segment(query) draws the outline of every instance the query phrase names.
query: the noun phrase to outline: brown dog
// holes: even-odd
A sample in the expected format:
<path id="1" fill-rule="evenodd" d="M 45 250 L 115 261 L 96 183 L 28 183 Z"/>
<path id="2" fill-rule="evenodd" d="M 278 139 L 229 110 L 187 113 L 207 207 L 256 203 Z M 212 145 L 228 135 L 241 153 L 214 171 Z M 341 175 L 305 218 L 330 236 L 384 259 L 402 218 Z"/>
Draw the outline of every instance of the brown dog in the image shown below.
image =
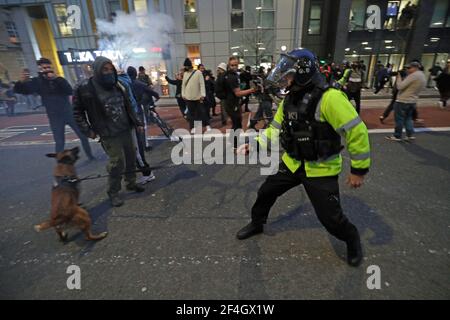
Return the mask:
<path id="1" fill-rule="evenodd" d="M 82 230 L 85 235 L 87 240 L 101 240 L 107 236 L 107 231 L 97 235 L 91 234 L 91 220 L 87 211 L 79 206 L 79 180 L 76 174 L 74 163 L 78 160 L 79 147 L 70 150 L 66 150 L 57 154 L 47 154 L 47 157 L 56 158 L 57 164 L 54 170 L 55 183 L 52 190 L 51 205 L 51 213 L 50 220 L 35 226 L 35 230 L 39 232 L 54 227 L 62 242 L 66 241 L 68 236 L 64 229 L 74 226 Z"/>

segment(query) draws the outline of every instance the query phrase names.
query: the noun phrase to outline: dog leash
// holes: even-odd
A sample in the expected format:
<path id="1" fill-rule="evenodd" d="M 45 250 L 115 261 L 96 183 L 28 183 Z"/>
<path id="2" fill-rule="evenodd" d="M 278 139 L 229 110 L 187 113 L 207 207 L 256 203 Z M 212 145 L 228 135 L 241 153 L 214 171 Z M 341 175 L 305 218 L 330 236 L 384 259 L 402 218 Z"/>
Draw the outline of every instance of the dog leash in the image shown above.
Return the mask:
<path id="1" fill-rule="evenodd" d="M 91 180 L 93 180 L 102 178 L 106 178 L 111 176 L 111 174 L 102 175 L 98 174 L 100 175 L 89 175 L 83 178 L 76 180 L 80 182 L 82 181 Z M 127 172 L 120 173 L 119 176 L 135 173 L 143 172 L 144 169 L 138 169 L 140 170 L 136 170 Z"/>
<path id="2" fill-rule="evenodd" d="M 149 170 L 147 169 L 153 170 L 157 170 L 162 168 L 171 167 L 173 166 L 166 166 L 160 165 L 153 167 L 140 169 L 126 172 L 119 174 L 119 176 L 135 173 L 143 172 L 145 170 Z M 92 180 L 110 177 L 111 175 L 112 174 L 99 175 L 101 174 L 97 175 L 89 175 L 83 178 L 75 180 L 79 182 L 83 181 Z"/>

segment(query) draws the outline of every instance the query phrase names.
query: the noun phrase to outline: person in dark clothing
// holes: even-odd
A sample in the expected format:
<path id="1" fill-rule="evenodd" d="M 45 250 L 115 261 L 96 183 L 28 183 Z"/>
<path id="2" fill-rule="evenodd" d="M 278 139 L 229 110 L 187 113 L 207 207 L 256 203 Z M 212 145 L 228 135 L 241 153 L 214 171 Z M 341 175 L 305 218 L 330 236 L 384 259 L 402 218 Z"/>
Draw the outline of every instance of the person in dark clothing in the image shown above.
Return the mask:
<path id="1" fill-rule="evenodd" d="M 4 91 L 2 95 L 4 97 L 0 97 L 5 103 L 7 107 L 6 112 L 7 116 L 10 117 L 15 115 L 15 107 L 17 100 L 17 99 L 14 93 L 14 83 L 9 84 L 11 85 L 5 85 L 4 89 L 3 90 Z M 0 83 L 0 90 L 2 90 L 3 84 L 2 86 Z"/>
<path id="2" fill-rule="evenodd" d="M 434 66 L 428 70 L 430 73 L 430 78 L 432 85 L 428 87 L 433 87 L 436 89 L 438 89 L 436 83 L 436 79 L 443 71 L 442 67 L 437 63 Z"/>
<path id="3" fill-rule="evenodd" d="M 118 74 L 111 60 L 101 56 L 96 58 L 93 66 L 94 76 L 80 84 L 76 90 L 74 97 L 74 113 L 75 119 L 83 133 L 93 139 L 99 136 L 103 147 L 109 158 L 107 168 L 109 174 L 107 193 L 113 206 L 122 206 L 124 202 L 119 196 L 121 188 L 122 175 L 124 175 L 128 191 L 143 192 L 144 188 L 136 183 L 136 154 L 132 136 L 132 129 L 136 127 L 140 133 L 144 130 L 143 124 L 139 119 L 133 109 L 131 98 L 126 89 L 118 80 Z"/>
<path id="4" fill-rule="evenodd" d="M 57 77 L 52 67 L 51 61 L 45 58 L 41 58 L 38 62 L 40 73 L 38 77 L 34 78 L 30 78 L 29 72 L 23 71 L 21 80 L 16 83 L 13 92 L 27 95 L 36 94 L 40 95 L 47 114 L 55 142 L 55 153 L 64 151 L 65 143 L 65 126 L 67 125 L 72 128 L 76 135 L 80 138 L 82 146 L 89 160 L 94 160 L 89 142 L 86 136 L 82 134 L 73 117 L 73 109 L 69 98 L 74 94 L 72 88 L 66 79 L 61 77 Z"/>
<path id="5" fill-rule="evenodd" d="M 250 89 L 250 83 L 252 79 L 251 71 L 251 67 L 246 65 L 245 69 L 239 76 L 242 90 L 246 90 Z M 250 111 L 248 107 L 250 99 L 249 95 L 245 96 L 241 99 L 241 108 L 244 104 L 245 107 L 244 112 L 250 112 Z"/>
<path id="6" fill-rule="evenodd" d="M 447 107 L 447 101 L 450 97 L 450 60 L 449 60 L 444 70 L 435 78 L 436 84 L 440 94 L 440 107 L 443 108 Z"/>
<path id="7" fill-rule="evenodd" d="M 382 67 L 378 72 L 376 75 L 376 84 L 374 93 L 377 94 L 383 89 L 386 83 L 388 83 L 389 79 L 389 77 L 388 68 L 383 66 Z"/>
<path id="8" fill-rule="evenodd" d="M 132 67 L 128 68 L 126 75 L 123 71 L 119 71 L 118 79 L 121 84 L 125 87 L 129 96 L 134 110 L 140 121 L 146 124 L 146 117 L 144 112 L 144 108 L 142 104 L 144 94 L 138 88 L 143 86 L 144 92 L 151 89 L 143 83 L 136 79 L 137 71 Z M 136 129 L 133 133 L 133 141 L 137 147 L 136 149 L 137 167 L 142 171 L 142 176 L 139 181 L 140 184 L 145 184 L 156 179 L 156 178 L 148 163 L 147 163 L 145 151 L 147 148 L 147 143 L 146 130 L 140 131 Z M 135 90 L 136 88 L 140 95 L 136 95 Z M 147 129 L 146 125 L 145 129 Z"/>
<path id="9" fill-rule="evenodd" d="M 144 83 L 148 86 L 153 86 L 153 84 L 150 77 L 146 74 L 146 70 L 142 65 L 141 67 L 140 65 L 139 70 L 138 80 Z"/>
<path id="10" fill-rule="evenodd" d="M 217 115 L 215 111 L 216 103 L 214 94 L 215 90 L 215 80 L 212 74 L 211 70 L 206 70 L 204 74 L 205 76 L 205 88 L 206 92 L 205 103 L 204 102 L 206 112 L 210 118 Z M 211 116 L 210 111 L 212 111 L 212 115 Z"/>
<path id="11" fill-rule="evenodd" d="M 248 95 L 255 93 L 257 90 L 253 88 L 245 90 L 240 90 L 239 79 L 237 73 L 239 61 L 237 57 L 233 56 L 229 58 L 227 75 L 226 82 L 226 90 L 227 96 L 225 105 L 227 114 L 228 114 L 232 121 L 232 129 L 235 131 L 242 128 L 242 111 L 239 102 L 239 98 Z M 238 137 L 235 137 L 234 142 L 234 147 L 236 151 L 238 142 Z"/>
<path id="12" fill-rule="evenodd" d="M 182 97 L 181 96 L 183 77 L 183 73 L 177 73 L 175 79 L 170 79 L 167 75 L 165 78 L 168 83 L 176 86 L 176 92 L 175 96 L 181 113 L 183 117 L 187 120 L 187 114 L 186 103 Z"/>
<path id="13" fill-rule="evenodd" d="M 153 90 L 143 82 L 137 79 L 137 70 L 133 67 L 130 66 L 127 70 L 127 73 L 131 79 L 133 91 L 136 97 L 137 102 L 139 106 L 143 106 L 144 110 L 144 114 L 146 119 L 148 123 L 150 109 L 154 106 L 154 102 L 159 100 L 160 98 L 159 94 Z"/>

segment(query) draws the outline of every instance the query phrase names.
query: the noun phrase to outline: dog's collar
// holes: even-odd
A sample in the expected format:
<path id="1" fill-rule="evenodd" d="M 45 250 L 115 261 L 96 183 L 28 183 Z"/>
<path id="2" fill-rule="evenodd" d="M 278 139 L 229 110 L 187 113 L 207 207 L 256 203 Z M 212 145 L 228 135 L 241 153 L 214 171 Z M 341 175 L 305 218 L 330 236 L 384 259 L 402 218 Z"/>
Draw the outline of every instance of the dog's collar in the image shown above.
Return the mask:
<path id="1" fill-rule="evenodd" d="M 75 176 L 57 176 L 55 178 L 53 186 L 55 187 L 62 186 L 67 186 L 76 188 L 78 183 L 81 181 Z"/>

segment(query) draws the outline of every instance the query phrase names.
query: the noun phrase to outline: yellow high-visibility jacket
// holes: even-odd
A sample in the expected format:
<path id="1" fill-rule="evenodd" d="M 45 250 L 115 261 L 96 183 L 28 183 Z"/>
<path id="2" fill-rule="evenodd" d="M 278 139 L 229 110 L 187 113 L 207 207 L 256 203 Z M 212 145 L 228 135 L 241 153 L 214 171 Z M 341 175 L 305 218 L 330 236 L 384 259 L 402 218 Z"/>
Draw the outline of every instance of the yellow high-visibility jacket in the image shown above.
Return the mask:
<path id="1" fill-rule="evenodd" d="M 315 115 L 317 121 L 328 122 L 346 141 L 351 160 L 351 172 L 354 174 L 363 175 L 367 173 L 371 164 L 370 151 L 370 146 L 367 127 L 362 121 L 353 106 L 342 91 L 332 88 L 324 93 L 318 104 Z M 315 162 L 305 161 L 305 169 L 307 177 L 321 177 L 338 175 L 342 170 L 342 157 L 340 154 L 324 160 Z M 280 131 L 282 127 L 281 125 L 284 120 L 284 113 L 283 109 L 284 101 L 282 101 L 273 121 L 267 130 L 264 131 L 257 139 L 262 148 L 270 148 L 270 141 L 279 142 Z M 295 173 L 301 166 L 301 162 L 284 153 L 282 160 L 291 172 Z"/>

